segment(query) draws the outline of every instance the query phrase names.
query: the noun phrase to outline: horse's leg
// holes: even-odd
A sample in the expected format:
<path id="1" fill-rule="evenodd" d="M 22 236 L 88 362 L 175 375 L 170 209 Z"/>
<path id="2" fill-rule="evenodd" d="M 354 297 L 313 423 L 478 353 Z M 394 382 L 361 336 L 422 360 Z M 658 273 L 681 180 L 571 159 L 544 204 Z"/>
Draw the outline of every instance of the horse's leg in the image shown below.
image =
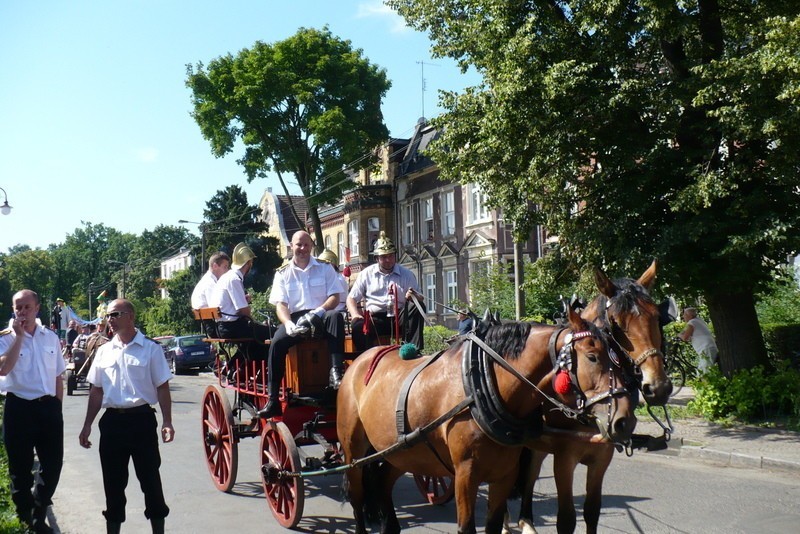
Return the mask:
<path id="1" fill-rule="evenodd" d="M 588 464 L 586 487 L 586 495 L 583 515 L 586 525 L 586 530 L 587 534 L 593 534 L 597 532 L 597 528 L 602 505 L 602 487 L 605 474 L 610 463 L 613 458 L 613 448 L 608 447 L 608 451 L 594 457 Z"/>
<path id="2" fill-rule="evenodd" d="M 357 411 L 356 407 L 349 396 L 339 399 L 339 416 L 337 420 L 337 432 L 344 455 L 345 465 L 356 459 L 365 457 L 370 445 Z M 351 468 L 345 471 L 342 488 L 344 495 L 349 501 L 353 509 L 356 534 L 367 534 L 366 521 L 367 505 L 365 498 L 365 478 L 373 466 L 368 465 L 367 469 L 361 468 Z M 371 510 L 371 515 L 378 515 L 377 510 Z"/>
<path id="3" fill-rule="evenodd" d="M 575 455 L 568 453 L 554 453 L 554 474 L 556 485 L 558 498 L 557 531 L 559 534 L 570 533 L 574 532 L 576 524 L 576 514 L 573 499 L 573 481 L 574 471 L 578 461 L 573 457 Z"/>
<path id="4" fill-rule="evenodd" d="M 363 469 L 359 468 L 351 468 L 345 472 L 344 484 L 343 488 L 347 498 L 352 505 L 355 523 L 355 530 L 356 534 L 366 534 L 367 532 L 364 511 L 364 496 Z"/>
<path id="5" fill-rule="evenodd" d="M 456 465 L 455 482 L 455 500 L 456 498 L 458 534 L 472 534 L 476 533 L 476 528 L 474 511 L 478 488 L 480 482 L 472 474 L 471 462 L 464 461 Z"/>
<path id="6" fill-rule="evenodd" d="M 523 534 L 536 534 L 532 513 L 532 504 L 533 492 L 535 483 L 539 476 L 543 462 L 548 453 L 540 452 L 527 448 L 523 448 L 520 457 L 520 462 L 518 478 L 516 483 L 520 496 L 520 510 L 518 524 Z M 511 534 L 512 532 L 509 522 L 509 515 L 507 507 L 506 510 L 502 534 Z"/>
<path id="7" fill-rule="evenodd" d="M 513 487 L 516 482 L 513 477 L 507 477 L 501 482 L 497 482 L 489 484 L 488 493 L 488 508 L 485 533 L 490 534 L 498 534 L 504 531 L 504 519 L 507 514 L 507 502 Z"/>
<path id="8" fill-rule="evenodd" d="M 401 530 L 394 506 L 392 496 L 393 488 L 398 478 L 405 473 L 387 462 L 382 465 L 380 470 L 381 486 L 380 505 L 382 521 L 381 522 L 381 534 L 393 534 L 401 532 Z"/>

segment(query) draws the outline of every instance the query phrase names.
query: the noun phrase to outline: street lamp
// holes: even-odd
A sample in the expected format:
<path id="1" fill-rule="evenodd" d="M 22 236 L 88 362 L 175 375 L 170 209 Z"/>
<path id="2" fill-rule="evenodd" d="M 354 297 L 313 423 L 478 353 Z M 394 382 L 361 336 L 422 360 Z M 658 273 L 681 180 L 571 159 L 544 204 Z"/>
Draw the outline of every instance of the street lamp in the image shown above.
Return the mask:
<path id="1" fill-rule="evenodd" d="M 128 268 L 128 262 L 122 262 L 114 260 L 107 260 L 108 264 L 118 265 L 122 266 L 123 270 L 122 288 L 121 293 L 121 298 L 125 298 L 126 282 L 126 275 Z"/>
<path id="2" fill-rule="evenodd" d="M 201 233 L 201 258 L 200 273 L 204 272 L 205 268 L 205 234 L 206 226 L 204 222 L 198 222 L 181 219 L 176 222 L 183 224 L 194 224 L 198 225 Z"/>
<path id="3" fill-rule="evenodd" d="M 11 212 L 12 206 L 10 206 L 7 199 L 7 195 L 6 191 L 2 188 L 0 188 L 4 195 L 5 199 L 4 203 L 0 207 L 0 211 L 3 215 L 7 215 Z"/>

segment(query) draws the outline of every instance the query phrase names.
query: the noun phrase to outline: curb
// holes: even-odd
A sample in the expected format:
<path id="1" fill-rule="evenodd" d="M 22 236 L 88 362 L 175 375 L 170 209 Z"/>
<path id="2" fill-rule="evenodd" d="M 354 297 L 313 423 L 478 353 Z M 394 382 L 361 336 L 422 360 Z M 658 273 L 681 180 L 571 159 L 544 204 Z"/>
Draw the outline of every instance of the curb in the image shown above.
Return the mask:
<path id="1" fill-rule="evenodd" d="M 731 467 L 765 469 L 777 470 L 800 473 L 800 462 L 778 459 L 767 457 L 744 454 L 725 451 L 693 445 L 681 445 L 679 455 L 679 457 L 700 460 Z"/>

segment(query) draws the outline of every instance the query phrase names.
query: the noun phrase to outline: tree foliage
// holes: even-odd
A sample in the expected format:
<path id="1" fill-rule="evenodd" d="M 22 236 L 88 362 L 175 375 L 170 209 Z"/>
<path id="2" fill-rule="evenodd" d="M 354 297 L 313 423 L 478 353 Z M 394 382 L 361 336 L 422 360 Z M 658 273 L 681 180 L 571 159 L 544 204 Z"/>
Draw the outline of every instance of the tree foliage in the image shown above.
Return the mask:
<path id="1" fill-rule="evenodd" d="M 238 162 L 243 166 L 249 181 L 266 175 L 271 171 L 277 174 L 288 196 L 284 173 L 293 175 L 308 203 L 317 243 L 323 243 L 317 207 L 331 200 L 338 200 L 352 183 L 342 172 L 343 167 L 359 168 L 371 163 L 364 157 L 388 136 L 380 108 L 381 101 L 390 86 L 384 70 L 372 64 L 348 41 L 333 36 L 327 28 L 321 30 L 301 28 L 293 37 L 271 44 L 258 42 L 234 56 L 230 54 L 212 60 L 207 68 L 201 63 L 187 66 L 187 85 L 192 91 L 193 115 L 216 158 L 233 152 L 237 140 L 243 142 L 245 150 Z"/>
<path id="2" fill-rule="evenodd" d="M 204 214 L 206 221 L 203 226 L 206 242 L 206 260 L 216 251 L 221 250 L 231 255 L 237 243 L 242 242 L 248 244 L 257 256 L 245 282 L 257 291 L 262 291 L 270 285 L 275 269 L 281 265 L 283 259 L 278 252 L 279 243 L 276 238 L 265 235 L 268 228 L 267 224 L 257 219 L 258 206 L 249 204 L 246 192 L 236 184 L 219 191 L 206 203 Z"/>
<path id="3" fill-rule="evenodd" d="M 199 240 L 185 228 L 174 226 L 158 225 L 152 230 L 144 230 L 136 240 L 127 258 L 126 297 L 141 300 L 156 295 L 160 290 L 161 281 L 160 266 L 162 261 L 184 250 L 197 249 Z"/>
<path id="4" fill-rule="evenodd" d="M 596 264 L 613 274 L 637 272 L 638 266 L 658 256 L 660 281 L 680 296 L 704 296 L 719 338 L 723 371 L 764 363 L 766 356 L 754 308 L 754 294 L 770 280 L 776 268 L 800 248 L 800 116 L 797 105 L 800 95 L 800 4 L 795 2 L 673 1 L 494 2 L 489 0 L 389 0 L 414 27 L 430 32 L 436 54 L 449 56 L 483 73 L 484 85 L 442 98 L 447 111 L 436 123 L 444 133 L 431 152 L 446 177 L 481 182 L 494 203 L 503 206 L 520 227 L 540 221 L 559 237 L 560 252 L 578 265 Z M 528 211 L 525 205 L 538 205 L 539 211 Z"/>

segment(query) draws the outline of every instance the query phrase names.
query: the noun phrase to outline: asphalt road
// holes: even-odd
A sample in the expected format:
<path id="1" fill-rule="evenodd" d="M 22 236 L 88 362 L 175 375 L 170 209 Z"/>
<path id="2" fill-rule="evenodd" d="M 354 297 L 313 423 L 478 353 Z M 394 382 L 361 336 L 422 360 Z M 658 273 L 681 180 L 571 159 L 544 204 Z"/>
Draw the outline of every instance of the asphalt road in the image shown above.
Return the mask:
<path id="1" fill-rule="evenodd" d="M 800 521 L 800 480 L 792 474 L 716 466 L 658 453 L 637 453 L 631 458 L 618 453 L 606 475 L 600 531 L 634 533 L 745 533 L 796 532 Z M 221 493 L 213 486 L 207 470 L 201 440 L 200 404 L 205 387 L 215 381 L 212 375 L 205 373 L 199 375 L 179 376 L 172 381 L 175 442 L 161 445 L 163 486 L 171 512 L 167 520 L 167 531 L 176 534 L 227 532 L 246 534 L 278 532 L 282 529 L 273 518 L 263 494 L 259 472 L 258 439 L 244 439 L 239 445 L 239 473 L 232 494 Z M 93 448 L 88 450 L 79 447 L 78 436 L 85 413 L 87 390 L 81 389 L 65 400 L 65 464 L 50 518 L 63 534 L 104 533 L 104 499 L 98 452 L 99 433 L 96 421 L 92 432 Z M 351 507 L 340 502 L 340 475 L 306 480 L 305 512 L 297 530 L 304 532 L 353 532 Z M 455 503 L 435 507 L 424 502 L 409 476 L 399 482 L 395 490 L 395 502 L 403 532 L 455 532 Z M 533 508 L 541 514 L 535 523 L 538 533 L 555 533 L 556 500 L 551 465 L 548 459 L 543 470 L 544 478 L 537 484 Z M 122 532 L 143 533 L 150 531 L 143 514 L 143 499 L 132 469 L 128 492 L 128 517 Z M 482 533 L 486 495 L 484 486 L 479 495 L 477 524 Z M 580 491 L 585 472 L 581 466 L 576 472 L 576 491 Z M 580 516 L 582 494 L 575 498 Z M 578 532 L 585 530 L 579 517 Z"/>

